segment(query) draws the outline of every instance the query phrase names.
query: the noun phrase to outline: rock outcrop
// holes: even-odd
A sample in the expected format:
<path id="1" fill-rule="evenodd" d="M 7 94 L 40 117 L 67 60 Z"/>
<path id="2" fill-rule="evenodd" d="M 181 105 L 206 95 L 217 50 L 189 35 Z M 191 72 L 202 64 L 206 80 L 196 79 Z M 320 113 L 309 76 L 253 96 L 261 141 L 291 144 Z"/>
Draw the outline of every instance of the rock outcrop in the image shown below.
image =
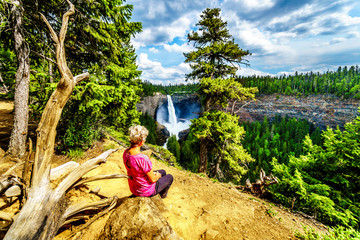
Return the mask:
<path id="1" fill-rule="evenodd" d="M 137 110 L 145 114 L 146 113 L 150 116 L 156 119 L 156 112 L 158 107 L 166 102 L 167 102 L 167 96 L 163 94 L 159 93 L 157 93 L 153 96 L 147 96 L 142 99 L 137 105 Z"/>
<path id="2" fill-rule="evenodd" d="M 166 142 L 167 138 L 171 137 L 170 136 L 170 133 L 166 128 L 165 126 L 157 122 L 156 123 L 156 133 L 158 137 L 157 142 L 157 143 L 159 146 L 163 146 Z"/>
<path id="3" fill-rule="evenodd" d="M 159 107 L 163 106 L 162 105 L 167 103 L 167 96 L 163 94 L 159 93 L 157 93 L 153 96 L 148 96 L 143 98 L 137 105 L 137 110 L 145 114 L 146 113 L 155 119 L 156 119 L 156 113 Z M 187 115 L 192 114 L 192 112 L 187 112 L 182 109 L 188 109 L 187 107 L 190 105 L 197 105 L 198 109 L 194 108 L 198 111 L 200 110 L 200 102 L 199 98 L 197 94 L 175 94 L 171 96 L 172 100 L 173 103 L 179 112 L 178 115 L 183 118 L 186 118 Z"/>
<path id="4" fill-rule="evenodd" d="M 270 120 L 274 118 L 277 113 L 283 117 L 287 116 L 291 118 L 295 117 L 296 118 L 306 119 L 322 129 L 326 129 L 326 125 L 335 129 L 337 125 L 342 129 L 345 123 L 349 122 L 355 119 L 358 114 L 358 110 L 360 102 L 359 100 L 351 99 L 346 99 L 344 100 L 332 95 L 312 95 L 304 97 L 300 97 L 274 94 L 272 95 L 261 95 L 256 98 L 257 100 L 248 104 L 244 105 L 246 103 L 239 103 L 236 108 L 240 111 L 236 114 L 240 117 L 240 121 L 262 121 L 266 115 Z"/>
<path id="5" fill-rule="evenodd" d="M 237 115 L 240 116 L 240 121 L 262 121 L 266 115 L 271 121 L 277 114 L 283 117 L 287 116 L 291 118 L 306 119 L 322 129 L 326 129 L 326 125 L 332 128 L 339 126 L 342 130 L 345 123 L 352 121 L 358 116 L 358 111 L 360 100 L 352 99 L 342 99 L 333 95 L 312 95 L 300 97 L 276 94 L 270 95 L 261 95 L 256 97 L 257 101 L 245 104 L 247 102 L 238 103 L 236 107 L 238 111 Z M 167 102 L 166 95 L 159 94 L 154 96 L 145 98 L 138 105 L 138 110 L 144 113 L 146 112 L 156 120 L 156 110 Z M 172 100 L 179 112 L 177 114 L 184 118 L 190 118 L 186 116 L 187 112 L 180 109 L 186 109 L 185 105 L 201 102 L 196 94 L 185 94 L 183 95 L 173 95 Z"/>
<path id="6" fill-rule="evenodd" d="M 162 215 L 161 212 L 166 210 L 166 208 L 158 195 L 152 198 L 140 197 L 126 198 L 120 206 L 112 213 L 107 222 L 99 239 L 136 239 L 149 240 L 153 239 L 162 240 L 171 240 L 182 239 L 174 231 L 167 221 Z"/>

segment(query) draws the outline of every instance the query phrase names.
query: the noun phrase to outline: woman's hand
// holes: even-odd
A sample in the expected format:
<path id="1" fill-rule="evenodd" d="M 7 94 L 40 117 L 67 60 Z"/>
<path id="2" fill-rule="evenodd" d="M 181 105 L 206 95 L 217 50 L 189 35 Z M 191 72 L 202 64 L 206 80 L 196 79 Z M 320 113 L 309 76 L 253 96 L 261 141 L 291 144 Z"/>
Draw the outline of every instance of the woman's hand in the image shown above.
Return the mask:
<path id="1" fill-rule="evenodd" d="M 155 182 L 159 179 L 161 178 L 161 174 L 159 172 L 155 172 L 152 170 L 150 171 L 147 173 L 146 173 L 148 177 L 151 182 Z"/>

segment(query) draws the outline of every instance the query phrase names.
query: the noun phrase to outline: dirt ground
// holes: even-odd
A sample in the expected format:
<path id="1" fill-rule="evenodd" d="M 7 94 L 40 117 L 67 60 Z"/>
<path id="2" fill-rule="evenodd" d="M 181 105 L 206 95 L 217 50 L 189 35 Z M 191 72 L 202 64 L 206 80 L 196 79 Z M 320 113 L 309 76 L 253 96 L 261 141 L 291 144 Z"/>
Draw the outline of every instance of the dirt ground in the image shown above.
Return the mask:
<path id="1" fill-rule="evenodd" d="M 3 150 L 7 150 L 7 145 L 10 139 L 10 135 L 13 123 L 13 117 L 12 113 L 13 109 L 13 103 L 8 101 L 0 101 L 0 146 Z"/>
<path id="2" fill-rule="evenodd" d="M 239 191 L 229 184 L 216 182 L 205 177 L 169 166 L 164 163 L 152 158 L 154 169 L 163 169 L 174 176 L 174 182 L 168 193 L 168 197 L 162 200 L 167 210 L 163 214 L 178 235 L 186 240 L 199 239 L 245 239 L 249 240 L 268 239 L 295 239 L 294 234 L 296 230 L 302 232 L 304 225 L 311 226 L 319 232 L 326 232 L 326 228 L 321 224 L 294 214 L 287 210 L 243 192 Z M 67 196 L 72 202 L 89 201 L 94 201 L 100 199 L 90 192 L 96 188 L 100 188 L 99 194 L 108 197 L 116 196 L 123 198 L 131 195 L 126 179 L 113 179 L 87 183 L 87 188 L 82 188 L 70 191 Z M 120 149 L 109 156 L 106 163 L 91 171 L 87 175 L 112 174 L 125 174 L 125 168 L 122 162 L 122 154 L 124 149 L 109 140 L 104 140 L 97 143 L 87 151 L 82 159 L 76 160 L 81 163 L 98 155 L 110 147 L 115 147 Z M 56 240 L 69 239 L 81 239 L 85 240 L 97 239 L 109 217 L 110 213 L 98 219 L 80 233 L 71 238 L 68 237 L 82 226 L 73 226 L 68 229 L 64 230 L 55 237 Z M 53 168 L 70 160 L 66 156 L 54 156 Z M 1 120 L 3 116 L 5 104 L 0 103 L 0 128 L 5 125 Z"/>

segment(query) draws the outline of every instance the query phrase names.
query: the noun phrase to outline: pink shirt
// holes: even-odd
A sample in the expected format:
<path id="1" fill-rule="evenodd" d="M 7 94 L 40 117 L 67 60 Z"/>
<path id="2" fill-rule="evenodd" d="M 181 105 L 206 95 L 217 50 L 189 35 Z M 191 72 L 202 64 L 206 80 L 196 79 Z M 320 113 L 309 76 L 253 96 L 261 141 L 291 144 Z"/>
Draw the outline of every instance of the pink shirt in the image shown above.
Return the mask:
<path id="1" fill-rule="evenodd" d="M 131 155 L 125 150 L 123 156 L 124 164 L 127 170 L 127 175 L 131 177 L 128 180 L 129 186 L 132 193 L 136 196 L 149 196 L 154 195 L 156 182 L 152 183 L 146 174 L 152 169 L 152 163 L 149 158 L 145 155 L 140 153 L 135 155 Z"/>

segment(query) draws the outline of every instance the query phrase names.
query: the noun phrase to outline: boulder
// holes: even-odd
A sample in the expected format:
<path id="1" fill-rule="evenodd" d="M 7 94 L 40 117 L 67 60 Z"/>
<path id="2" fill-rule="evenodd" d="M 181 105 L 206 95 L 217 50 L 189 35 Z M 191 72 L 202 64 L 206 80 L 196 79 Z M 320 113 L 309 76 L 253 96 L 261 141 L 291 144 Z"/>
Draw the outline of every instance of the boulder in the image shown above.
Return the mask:
<path id="1" fill-rule="evenodd" d="M 139 239 L 146 240 L 155 239 L 159 240 L 166 239 L 172 240 L 173 239 L 182 239 L 177 235 L 164 217 L 162 216 L 161 211 L 166 210 L 159 196 L 151 197 L 153 198 L 143 197 L 132 197 L 124 199 L 123 201 L 110 216 L 108 221 L 101 234 L 99 239 L 110 239 L 114 240 L 119 239 Z"/>
<path id="2" fill-rule="evenodd" d="M 156 139 L 157 143 L 157 145 L 162 146 L 164 145 L 167 139 L 168 138 L 170 137 L 170 133 L 165 126 L 161 124 L 158 122 L 156 122 L 156 131 L 158 139 Z"/>
<path id="3" fill-rule="evenodd" d="M 156 112 L 158 107 L 168 101 L 166 95 L 159 93 L 157 93 L 153 96 L 147 96 L 142 99 L 138 104 L 137 102 L 137 110 L 143 113 L 143 114 L 147 113 L 149 115 L 154 119 L 156 119 Z"/>
<path id="4" fill-rule="evenodd" d="M 186 140 L 188 135 L 190 131 L 190 129 L 186 129 L 184 130 L 179 132 L 178 135 L 179 141 L 180 143 Z"/>

